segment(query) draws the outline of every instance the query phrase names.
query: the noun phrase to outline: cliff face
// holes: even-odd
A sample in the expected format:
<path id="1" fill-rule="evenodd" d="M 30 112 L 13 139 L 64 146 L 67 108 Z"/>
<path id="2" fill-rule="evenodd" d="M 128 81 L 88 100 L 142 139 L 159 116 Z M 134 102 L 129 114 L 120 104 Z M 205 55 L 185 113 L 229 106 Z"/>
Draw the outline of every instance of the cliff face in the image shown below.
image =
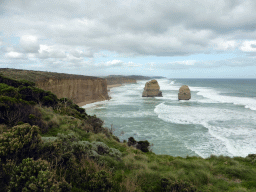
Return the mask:
<path id="1" fill-rule="evenodd" d="M 107 81 L 103 79 L 97 78 L 88 79 L 90 78 L 86 79 L 50 79 L 36 82 L 36 86 L 42 89 L 50 91 L 57 95 L 58 98 L 66 97 L 71 99 L 76 103 L 78 103 L 88 101 L 95 100 L 99 101 L 109 99 L 108 93 L 107 90 Z"/>

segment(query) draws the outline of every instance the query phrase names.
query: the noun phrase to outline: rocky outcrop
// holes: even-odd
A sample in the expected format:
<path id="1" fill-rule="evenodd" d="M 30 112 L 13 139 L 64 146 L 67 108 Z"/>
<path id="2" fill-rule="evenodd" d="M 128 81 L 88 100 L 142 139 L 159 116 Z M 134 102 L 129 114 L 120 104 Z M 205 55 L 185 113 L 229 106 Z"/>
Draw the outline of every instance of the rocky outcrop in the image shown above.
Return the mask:
<path id="1" fill-rule="evenodd" d="M 77 78 L 79 79 L 50 79 L 36 82 L 36 86 L 40 88 L 45 90 L 50 91 L 57 95 L 58 98 L 61 98 L 66 97 L 72 99 L 75 103 L 79 103 L 87 101 L 100 101 L 104 100 L 109 99 L 108 93 L 107 90 L 107 81 L 103 79 L 99 78 L 93 78 L 81 79 Z"/>
<path id="2" fill-rule="evenodd" d="M 187 85 L 183 85 L 179 90 L 178 97 L 179 100 L 187 100 L 191 99 L 191 93 L 189 87 Z"/>
<path id="3" fill-rule="evenodd" d="M 145 85 L 144 90 L 142 96 L 143 97 L 162 97 L 162 92 L 160 91 L 160 87 L 157 81 L 158 80 L 152 80 L 148 82 Z"/>

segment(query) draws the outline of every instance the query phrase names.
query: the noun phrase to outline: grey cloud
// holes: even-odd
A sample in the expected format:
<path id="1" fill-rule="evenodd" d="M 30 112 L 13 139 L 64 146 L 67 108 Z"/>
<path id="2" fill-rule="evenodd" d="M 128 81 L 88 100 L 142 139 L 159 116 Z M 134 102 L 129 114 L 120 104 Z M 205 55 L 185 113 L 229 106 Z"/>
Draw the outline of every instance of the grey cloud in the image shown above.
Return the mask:
<path id="1" fill-rule="evenodd" d="M 125 55 L 149 55 L 164 56 L 187 55 L 206 52 L 212 48 L 211 41 L 217 38 L 222 38 L 225 40 L 238 40 L 255 37 L 256 39 L 256 2 L 252 0 L 243 1 L 237 0 L 195 1 L 154 0 L 142 1 L 136 1 L 132 0 L 124 1 L 84 1 L 80 0 L 72 1 L 65 0 L 61 1 L 53 1 L 49 0 L 41 1 L 26 0 L 22 1 L 5 1 L 4 8 L 5 12 L 0 18 L 0 25 L 3 26 L 3 32 L 20 36 L 28 34 L 34 34 L 59 45 L 69 46 L 73 49 L 77 46 L 84 47 L 91 51 L 82 53 L 74 51 L 70 52 L 75 57 L 93 57 L 94 54 L 102 50 L 106 50 L 119 53 Z M 62 58 L 65 54 L 50 53 L 44 52 L 38 55 L 41 58 L 54 57 L 54 56 Z M 21 45 L 28 52 L 36 52 L 37 48 L 37 44 Z"/>

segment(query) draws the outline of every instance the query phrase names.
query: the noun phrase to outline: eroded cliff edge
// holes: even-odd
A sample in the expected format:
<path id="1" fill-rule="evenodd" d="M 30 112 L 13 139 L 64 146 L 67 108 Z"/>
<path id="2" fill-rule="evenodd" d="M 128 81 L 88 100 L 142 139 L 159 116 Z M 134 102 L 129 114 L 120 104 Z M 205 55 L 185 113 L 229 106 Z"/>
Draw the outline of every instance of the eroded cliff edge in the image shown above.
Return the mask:
<path id="1" fill-rule="evenodd" d="M 100 101 L 104 100 L 109 99 L 107 88 L 107 80 L 105 79 L 94 77 L 78 75 L 65 74 L 61 73 L 46 72 L 38 71 L 21 70 L 13 69 L 0 69 L 0 73 L 1 73 L 5 76 L 15 79 L 24 79 L 35 82 L 36 86 L 40 88 L 45 90 L 50 91 L 57 95 L 58 98 L 66 97 L 73 100 L 76 104 L 84 102 L 91 102 Z"/>
<path id="2" fill-rule="evenodd" d="M 42 89 L 50 91 L 57 95 L 58 98 L 66 97 L 71 99 L 76 103 L 95 101 L 100 101 L 104 100 L 109 99 L 108 93 L 107 90 L 107 83 L 105 79 L 96 78 L 78 79 L 80 78 L 76 79 L 48 79 L 44 81 L 40 81 L 36 82 L 36 86 Z"/>

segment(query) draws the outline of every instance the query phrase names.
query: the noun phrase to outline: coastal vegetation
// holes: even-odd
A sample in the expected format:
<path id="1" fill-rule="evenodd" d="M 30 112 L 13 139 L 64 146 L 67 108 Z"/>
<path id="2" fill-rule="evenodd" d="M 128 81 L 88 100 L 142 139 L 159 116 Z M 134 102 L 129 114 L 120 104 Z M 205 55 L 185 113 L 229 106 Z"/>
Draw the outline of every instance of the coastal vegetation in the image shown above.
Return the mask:
<path id="1" fill-rule="evenodd" d="M 72 191 L 76 192 L 87 191 L 164 191 L 184 191 L 188 192 L 201 191 L 256 191 L 256 154 L 251 154 L 244 158 L 240 157 L 211 156 L 205 159 L 198 157 L 175 157 L 167 155 L 157 155 L 151 152 L 149 141 L 137 141 L 131 137 L 127 141 L 121 142 L 114 134 L 112 129 L 104 126 L 104 122 L 95 116 L 88 115 L 85 110 L 76 105 L 72 100 L 65 98 L 58 99 L 53 93 L 37 88 L 33 82 L 22 80 L 17 80 L 0 75 L 0 173 L 0 191 Z"/>

